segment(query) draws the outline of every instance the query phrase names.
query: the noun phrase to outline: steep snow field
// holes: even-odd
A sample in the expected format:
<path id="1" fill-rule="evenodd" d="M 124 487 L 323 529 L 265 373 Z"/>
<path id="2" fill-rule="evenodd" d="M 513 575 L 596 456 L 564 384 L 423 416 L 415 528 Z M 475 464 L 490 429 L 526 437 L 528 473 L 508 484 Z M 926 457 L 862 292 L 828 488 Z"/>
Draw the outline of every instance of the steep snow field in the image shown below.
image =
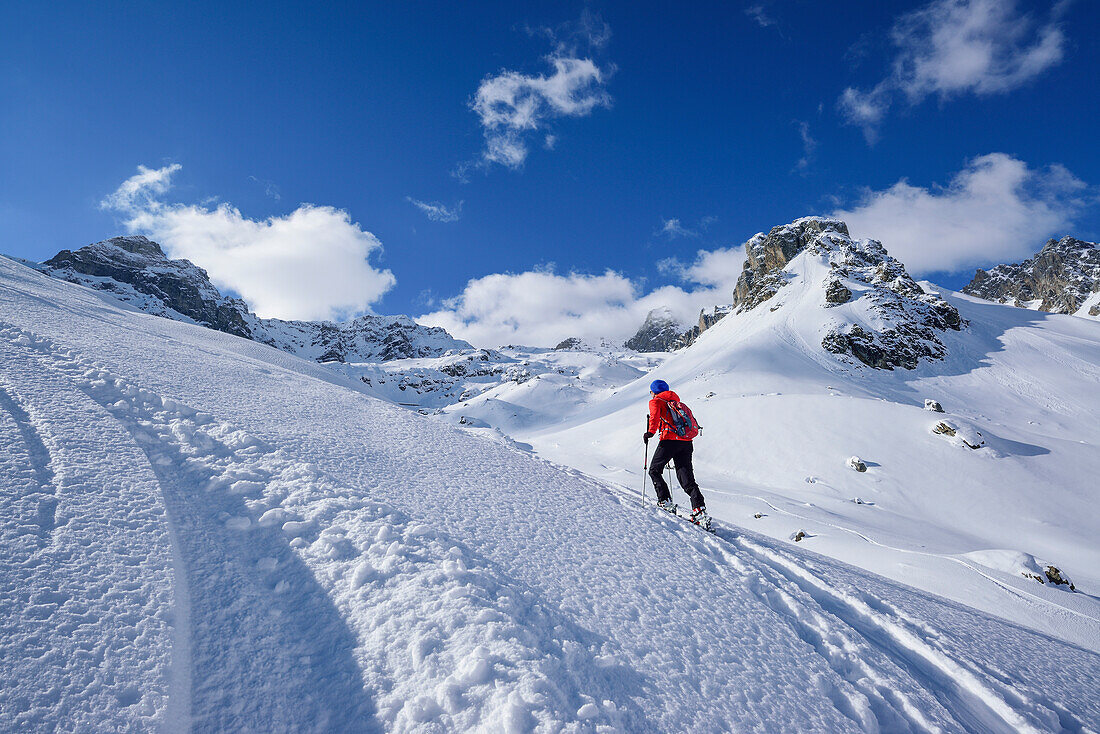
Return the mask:
<path id="1" fill-rule="evenodd" d="M 548 463 L 506 441 L 459 429 L 368 396 L 365 384 L 254 342 L 136 312 L 111 298 L 0 258 L 0 605 L 0 730 L 401 731 L 1083 731 L 1100 729 L 1097 653 L 812 553 L 799 545 L 722 522 L 715 537 L 638 506 L 637 492 Z M 997 471 L 1000 462 L 1021 463 L 1042 446 L 1064 464 L 1049 476 L 1062 479 L 1094 467 L 1085 451 L 1067 448 L 1079 414 L 1053 403 L 1040 428 L 998 427 L 1004 416 L 962 404 L 963 388 L 948 371 L 925 375 L 909 396 L 930 392 L 989 434 L 996 455 L 930 442 Z M 738 395 L 718 395 L 699 407 L 711 436 L 728 420 L 727 458 L 768 430 L 731 414 L 752 402 L 767 380 L 748 346 L 740 361 Z M 872 462 L 869 512 L 890 512 L 897 448 L 875 452 L 888 427 L 878 423 L 879 444 L 835 441 Z M 870 403 L 852 379 L 804 403 L 832 416 L 843 439 Z M 754 455 L 759 464 L 821 451 L 820 478 L 848 493 L 833 465 L 844 460 L 798 434 L 795 422 L 778 451 Z M 705 349 L 668 361 L 668 377 L 696 399 L 688 374 L 715 378 L 732 363 L 708 364 Z M 618 427 L 609 413 L 603 453 L 629 467 L 641 428 Z M 1042 549 L 1094 594 L 1087 553 L 1070 544 Z M 942 441 L 925 432 L 933 416 L 883 404 L 879 410 L 902 431 L 919 424 L 914 441 Z M 731 499 L 741 489 L 789 503 L 773 486 L 750 487 L 752 465 L 743 461 L 724 475 Z M 614 397 L 633 426 L 642 406 L 633 388 Z M 785 384 L 784 395 L 808 391 L 817 383 L 810 378 Z M 954 494 L 952 514 L 975 513 L 974 504 Z M 732 317 L 699 340 L 701 345 L 739 324 Z M 941 475 L 916 458 L 902 467 Z M 567 434 L 583 446 L 591 424 Z M 1057 327 L 1050 340 L 1071 343 L 1074 336 Z M 1064 512 L 1088 512 L 1081 497 Z M 1079 481 L 1055 498 L 1071 500 Z M 997 504 L 979 510 L 1008 516 Z"/>
<path id="2" fill-rule="evenodd" d="M 963 331 L 940 333 L 949 357 L 912 370 L 879 371 L 827 354 L 819 344 L 836 323 L 869 323 L 860 301 L 823 309 L 821 284 L 829 273 L 825 262 L 805 251 L 787 266 L 791 282 L 756 311 L 728 316 L 653 372 L 582 410 L 563 424 L 527 430 L 521 426 L 503 428 L 547 457 L 640 491 L 643 448 L 640 440 L 650 379 L 661 376 L 693 409 L 704 430 L 696 445 L 696 470 L 712 515 L 783 540 L 803 529 L 807 547 L 1093 650 L 1100 650 L 1100 490 L 1100 328 L 1092 321 L 1015 309 L 941 291 L 970 323 Z M 1076 584 L 1077 592 L 1024 577 L 1053 565 Z M 868 471 L 859 474 L 845 464 L 852 455 L 862 458 Z M 954 438 L 932 432 L 942 420 L 958 431 Z M 924 399 L 940 401 L 947 413 L 924 411 Z M 985 446 L 971 451 L 962 437 Z"/>

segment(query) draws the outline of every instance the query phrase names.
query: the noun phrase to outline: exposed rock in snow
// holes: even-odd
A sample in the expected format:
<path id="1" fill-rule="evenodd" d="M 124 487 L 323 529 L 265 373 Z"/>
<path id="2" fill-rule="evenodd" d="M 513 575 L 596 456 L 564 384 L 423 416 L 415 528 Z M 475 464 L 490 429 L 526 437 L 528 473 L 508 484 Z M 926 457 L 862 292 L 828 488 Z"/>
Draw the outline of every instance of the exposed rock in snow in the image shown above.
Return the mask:
<path id="1" fill-rule="evenodd" d="M 633 337 L 624 344 L 626 348 L 641 352 L 661 352 L 670 351 L 673 345 L 682 334 L 683 330 L 668 308 L 658 308 L 650 311 L 642 325 Z"/>
<path id="2" fill-rule="evenodd" d="M 832 232 L 847 238 L 849 234 L 845 223 L 834 219 L 807 217 L 788 224 L 775 227 L 766 235 L 762 232 L 755 235 L 745 243 L 746 259 L 743 271 L 735 287 L 733 305 L 738 312 L 750 310 L 772 297 L 785 283 L 784 268 L 793 258 L 816 242 L 822 235 Z"/>
<path id="3" fill-rule="evenodd" d="M 1048 562 L 1040 560 L 1028 553 L 1005 549 L 991 549 L 963 554 L 967 559 L 998 571 L 1012 575 L 1019 575 L 1043 584 L 1049 583 L 1054 586 L 1066 586 L 1071 591 L 1076 591 L 1076 586 L 1059 568 Z"/>
<path id="4" fill-rule="evenodd" d="M 914 370 L 922 359 L 939 360 L 946 356 L 946 348 L 936 332 L 960 329 L 963 324 L 957 310 L 937 295 L 925 292 L 906 272 L 903 264 L 891 257 L 879 241 L 865 239 L 853 241 L 844 222 L 834 219 L 807 217 L 756 235 L 746 243 L 747 261 L 734 291 L 734 307 L 738 313 L 751 310 L 772 298 L 794 277 L 789 266 L 794 259 L 804 253 L 825 263 L 829 270 L 822 283 L 822 306 L 839 310 L 843 306 L 860 317 L 855 320 L 842 319 L 830 329 L 820 343 L 825 350 L 838 355 L 848 355 L 873 368 L 893 370 L 896 366 Z"/>
<path id="5" fill-rule="evenodd" d="M 846 465 L 850 468 L 858 472 L 867 472 L 867 465 L 857 456 L 852 456 L 846 461 Z"/>
<path id="6" fill-rule="evenodd" d="M 939 421 L 932 429 L 933 434 L 943 435 L 956 440 L 972 450 L 978 449 L 985 445 L 985 439 L 979 431 L 947 421 Z"/>
<path id="7" fill-rule="evenodd" d="M 142 236 L 118 237 L 92 244 L 75 251 L 64 250 L 40 266 L 42 271 L 56 277 L 107 292 L 147 313 L 193 323 L 260 342 L 318 362 L 381 361 L 404 358 L 438 356 L 451 349 L 470 349 L 469 343 L 452 338 L 443 328 L 420 326 L 406 316 L 382 316 L 366 315 L 344 323 L 261 319 L 251 312 L 242 300 L 223 296 L 211 282 L 206 271 L 185 260 L 169 260 L 158 244 Z"/>
<path id="8" fill-rule="evenodd" d="M 931 399 L 924 399 L 924 408 L 926 411 L 942 413 L 945 412 L 942 406 L 938 401 Z"/>
<path id="9" fill-rule="evenodd" d="M 1075 585 L 1066 577 L 1062 573 L 1057 567 L 1051 565 L 1047 565 L 1045 570 L 1044 575 L 1049 582 L 1056 585 L 1067 585 L 1071 591 L 1075 591 Z"/>
<path id="10" fill-rule="evenodd" d="M 1096 317 L 1100 315 L 1100 247 L 1095 243 L 1083 241 L 1068 236 L 1058 240 L 1051 239 L 1035 256 L 1020 263 L 999 265 L 988 271 L 979 269 L 970 283 L 962 289 L 964 293 L 1000 303 L 1048 312 Z"/>
<path id="11" fill-rule="evenodd" d="M 826 287 L 825 294 L 826 307 L 841 305 L 848 302 L 852 296 L 852 292 L 837 279 L 831 279 Z"/>
<path id="12" fill-rule="evenodd" d="M 207 327 L 246 338 L 253 338 L 247 306 L 242 301 L 223 296 L 211 283 L 206 271 L 187 260 L 168 260 L 158 244 L 142 236 L 113 238 L 92 244 L 75 251 L 63 250 L 43 264 L 45 272 L 65 280 L 109 292 L 139 309 L 155 315 L 196 323 Z"/>
<path id="13" fill-rule="evenodd" d="M 556 350 L 576 350 L 582 348 L 583 344 L 582 340 L 577 337 L 570 337 L 559 342 L 554 348 Z"/>
<path id="14" fill-rule="evenodd" d="M 259 327 L 253 329 L 254 339 L 291 353 L 320 362 L 351 362 L 384 361 L 407 358 L 439 356 L 449 351 L 472 348 L 467 342 L 453 338 L 442 327 L 422 327 L 406 315 L 386 316 L 365 315 L 348 322 L 285 321 L 277 319 L 257 319 Z"/>

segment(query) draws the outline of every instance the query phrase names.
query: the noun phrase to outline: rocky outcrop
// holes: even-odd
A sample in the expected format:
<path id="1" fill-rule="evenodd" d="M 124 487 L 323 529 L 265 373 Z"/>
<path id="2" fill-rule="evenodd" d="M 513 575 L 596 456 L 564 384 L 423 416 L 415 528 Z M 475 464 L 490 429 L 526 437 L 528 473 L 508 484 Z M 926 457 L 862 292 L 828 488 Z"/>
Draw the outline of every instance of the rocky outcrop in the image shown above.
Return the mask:
<path id="1" fill-rule="evenodd" d="M 745 243 L 746 261 L 734 290 L 733 307 L 738 312 L 749 311 L 772 297 L 785 283 L 784 268 L 793 258 L 816 242 L 826 233 L 836 233 L 848 238 L 849 233 L 845 223 L 834 219 L 807 217 L 786 225 L 776 226 L 768 234 L 758 233 Z"/>
<path id="2" fill-rule="evenodd" d="M 222 295 L 211 282 L 206 271 L 186 260 L 169 260 L 159 245 L 142 236 L 112 238 L 74 251 L 64 250 L 40 266 L 42 271 L 56 277 L 107 292 L 141 310 L 159 316 L 196 323 L 220 331 L 261 342 L 305 358 L 321 362 L 379 362 L 405 358 L 439 356 L 453 349 L 471 349 L 467 342 L 454 339 L 442 328 L 421 326 L 406 316 L 384 316 L 366 315 L 344 323 L 262 319 L 251 312 L 243 301 Z"/>
<path id="3" fill-rule="evenodd" d="M 142 236 L 111 238 L 74 251 L 64 250 L 43 264 L 45 271 L 56 277 L 108 292 L 144 311 L 160 316 L 191 321 L 207 327 L 246 338 L 254 338 L 248 323 L 250 314 L 244 302 L 223 296 L 211 283 L 206 271 L 187 260 L 168 260 L 158 244 Z"/>
<path id="4" fill-rule="evenodd" d="M 841 305 L 848 302 L 852 297 L 853 293 L 838 280 L 830 280 L 825 290 L 825 302 L 826 307 Z"/>
<path id="5" fill-rule="evenodd" d="M 957 310 L 937 295 L 925 292 L 908 274 L 902 264 L 890 256 L 877 240 L 853 240 L 844 221 L 810 216 L 754 236 L 745 244 L 746 262 L 734 292 L 734 310 L 739 313 L 749 311 L 773 299 L 794 277 L 788 265 L 803 253 L 829 268 L 823 277 L 814 275 L 822 290 L 819 305 L 838 314 L 822 339 L 822 348 L 834 354 L 848 356 L 876 369 L 916 368 L 922 360 L 938 360 L 946 356 L 946 348 L 937 334 L 950 330 L 958 330 L 964 325 Z"/>
<path id="6" fill-rule="evenodd" d="M 557 351 L 578 350 L 582 349 L 584 345 L 583 341 L 577 337 L 569 337 L 558 343 L 553 349 Z"/>
<path id="7" fill-rule="evenodd" d="M 999 265 L 988 271 L 979 269 L 970 283 L 962 289 L 964 293 L 995 302 L 1053 313 L 1100 316 L 1100 245 L 1066 236 L 1059 240 L 1052 239 L 1033 257 L 1017 264 Z"/>
<path id="8" fill-rule="evenodd" d="M 624 343 L 626 348 L 641 352 L 662 352 L 671 351 L 674 345 L 682 334 L 682 328 L 667 308 L 659 308 L 650 311 L 642 325 L 633 337 Z"/>

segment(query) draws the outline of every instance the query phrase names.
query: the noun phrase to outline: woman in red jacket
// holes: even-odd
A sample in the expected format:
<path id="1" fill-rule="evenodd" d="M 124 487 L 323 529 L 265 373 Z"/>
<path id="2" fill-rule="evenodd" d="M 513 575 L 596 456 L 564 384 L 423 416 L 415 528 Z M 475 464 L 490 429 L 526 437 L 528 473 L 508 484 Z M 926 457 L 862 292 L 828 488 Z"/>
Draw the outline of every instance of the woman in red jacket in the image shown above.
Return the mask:
<path id="1" fill-rule="evenodd" d="M 674 461 L 677 480 L 690 499 L 692 508 L 690 520 L 709 530 L 712 523 L 706 511 L 704 499 L 694 475 L 692 463 L 693 444 L 692 439 L 698 432 L 698 427 L 686 406 L 682 406 L 676 393 L 671 391 L 664 380 L 655 380 L 649 385 L 652 397 L 649 403 L 649 418 L 643 440 L 647 445 L 650 438 L 659 433 L 660 439 L 649 468 L 649 474 L 655 487 L 659 508 L 675 513 L 676 505 L 672 503 L 669 488 L 661 474 L 670 461 Z M 669 404 L 686 410 L 689 419 L 687 429 L 677 430 Z"/>

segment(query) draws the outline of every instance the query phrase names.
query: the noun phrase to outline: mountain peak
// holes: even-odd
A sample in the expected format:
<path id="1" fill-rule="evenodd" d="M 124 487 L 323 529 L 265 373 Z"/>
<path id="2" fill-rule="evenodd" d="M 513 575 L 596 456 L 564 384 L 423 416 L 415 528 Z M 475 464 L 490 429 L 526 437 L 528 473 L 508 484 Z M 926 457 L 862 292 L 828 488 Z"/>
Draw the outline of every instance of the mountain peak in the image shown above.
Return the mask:
<path id="1" fill-rule="evenodd" d="M 853 357 L 864 365 L 880 369 L 915 368 L 922 359 L 942 359 L 947 351 L 937 332 L 960 329 L 963 323 L 956 309 L 934 294 L 927 293 L 908 275 L 903 264 L 889 255 L 881 243 L 870 239 L 852 239 L 845 223 L 832 218 L 806 217 L 754 236 L 745 245 L 747 262 L 734 290 L 734 309 L 738 314 L 750 311 L 765 303 L 771 303 L 770 311 L 777 311 L 787 301 L 799 300 L 813 312 L 800 311 L 799 319 L 822 319 L 825 335 L 820 345 L 828 352 Z M 773 299 L 786 287 L 797 280 L 800 294 L 816 289 L 820 295 Z"/>
<path id="2" fill-rule="evenodd" d="M 187 260 L 168 259 L 159 244 L 142 235 L 109 238 L 74 251 L 64 250 L 43 264 L 43 270 L 52 276 L 99 290 L 103 290 L 141 310 L 161 317 L 190 322 L 259 342 L 317 361 L 386 361 L 402 358 L 437 356 L 449 349 L 471 348 L 469 343 L 452 338 L 443 328 L 420 326 L 406 316 L 364 315 L 346 323 L 262 319 L 250 311 L 244 301 L 223 295 L 210 280 L 206 271 Z"/>
<path id="3" fill-rule="evenodd" d="M 134 254 L 168 259 L 159 244 L 141 235 L 132 236 L 116 236 L 92 245 L 92 247 L 106 245 L 113 246 Z"/>
<path id="4" fill-rule="evenodd" d="M 737 312 L 752 309 L 776 293 L 782 282 L 774 276 L 801 252 L 812 245 L 825 241 L 833 234 L 849 239 L 849 232 L 846 224 L 840 220 L 822 217 L 803 217 L 791 223 L 773 227 L 767 234 L 757 233 L 745 243 L 746 257 L 744 269 L 735 287 L 733 304 Z"/>
<path id="5" fill-rule="evenodd" d="M 1047 312 L 1093 317 L 1100 316 L 1100 248 L 1097 244 L 1066 236 L 1059 239 L 1050 239 L 1037 254 L 1020 263 L 999 265 L 987 271 L 979 269 L 970 283 L 961 289 L 963 293 L 996 302 Z"/>
<path id="6" fill-rule="evenodd" d="M 659 307 L 649 311 L 643 324 L 635 335 L 624 344 L 626 348 L 641 352 L 660 352 L 669 351 L 672 346 L 683 333 L 683 328 L 675 318 L 668 307 Z"/>

